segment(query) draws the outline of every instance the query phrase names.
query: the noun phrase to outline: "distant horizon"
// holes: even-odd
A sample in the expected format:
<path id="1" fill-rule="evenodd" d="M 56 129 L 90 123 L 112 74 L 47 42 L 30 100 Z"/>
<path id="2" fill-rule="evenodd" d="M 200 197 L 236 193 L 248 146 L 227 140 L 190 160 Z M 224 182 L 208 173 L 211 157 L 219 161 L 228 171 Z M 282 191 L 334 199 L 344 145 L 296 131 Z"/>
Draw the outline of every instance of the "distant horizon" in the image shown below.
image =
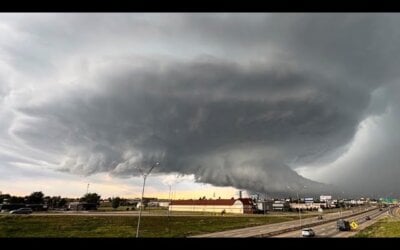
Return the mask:
<path id="1" fill-rule="evenodd" d="M 34 192 L 43 192 L 44 196 L 54 197 L 58 197 L 72 199 L 78 199 L 84 196 L 85 194 L 81 196 L 77 197 L 57 195 L 49 195 L 44 192 L 40 190 L 30 192 L 29 194 L 20 195 L 16 195 L 11 193 L 3 192 L 2 190 L 2 195 L 8 195 L 20 197 L 30 196 L 29 195 Z M 180 200 L 178 199 L 197 200 L 202 198 L 205 196 L 207 200 L 215 200 L 219 199 L 219 195 L 218 197 L 203 195 L 198 197 L 188 196 L 183 196 L 172 198 L 170 200 Z M 384 197 L 385 196 L 379 197 L 368 197 L 362 196 L 354 197 L 338 197 L 332 196 L 332 200 L 349 199 L 360 199 L 364 198 L 375 199 L 377 200 L 381 198 L 397 198 L 392 196 Z M 105 197 L 100 194 L 102 193 L 92 192 L 88 193 L 96 193 L 101 196 L 100 200 L 106 200 L 112 198 L 118 197 L 124 199 L 141 199 L 141 196 L 130 196 L 132 197 L 124 196 L 113 196 Z M 169 200 L 169 198 L 162 195 L 145 195 L 144 198 L 155 198 L 165 200 Z M 284 199 L 291 198 L 297 201 L 297 197 L 289 196 L 271 196 L 266 199 Z M 301 199 L 310 198 L 314 198 L 319 199 L 323 194 L 318 196 L 306 195 L 299 197 Z M 227 196 L 221 196 L 220 199 L 239 199 L 239 195 L 234 195 L 229 197 Z M 251 195 L 246 192 L 243 192 L 242 198 L 252 198 Z M 260 199 L 264 200 L 264 197 L 260 195 Z"/>

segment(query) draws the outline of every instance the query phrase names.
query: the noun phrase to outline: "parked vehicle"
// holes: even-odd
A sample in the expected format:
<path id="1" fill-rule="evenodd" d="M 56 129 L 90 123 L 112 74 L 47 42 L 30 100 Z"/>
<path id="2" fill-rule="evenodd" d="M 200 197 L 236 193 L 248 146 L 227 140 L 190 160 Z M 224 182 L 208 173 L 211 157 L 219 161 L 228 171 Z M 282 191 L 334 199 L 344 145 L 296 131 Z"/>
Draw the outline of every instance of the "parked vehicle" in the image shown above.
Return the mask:
<path id="1" fill-rule="evenodd" d="M 303 237 L 314 237 L 315 235 L 315 231 L 314 233 L 313 229 L 309 228 L 305 228 L 304 230 L 303 228 L 301 233 Z"/>
<path id="2" fill-rule="evenodd" d="M 32 209 L 30 208 L 21 208 L 14 210 L 10 211 L 10 214 L 30 214 L 32 213 Z"/>
<path id="3" fill-rule="evenodd" d="M 370 216 L 366 216 L 365 220 L 366 219 L 367 220 L 371 220 Z"/>

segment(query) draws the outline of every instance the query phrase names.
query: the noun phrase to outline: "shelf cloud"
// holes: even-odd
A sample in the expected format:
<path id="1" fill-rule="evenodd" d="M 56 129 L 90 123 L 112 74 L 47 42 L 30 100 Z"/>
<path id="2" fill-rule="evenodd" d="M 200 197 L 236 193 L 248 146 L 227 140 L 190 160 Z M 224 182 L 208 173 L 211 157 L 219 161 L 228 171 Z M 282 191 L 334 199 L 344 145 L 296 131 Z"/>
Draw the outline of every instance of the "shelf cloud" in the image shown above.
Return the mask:
<path id="1" fill-rule="evenodd" d="M 373 149 L 373 140 L 360 145 L 359 134 L 367 128 L 361 126 L 374 117 L 387 117 L 379 125 L 376 141 L 386 142 L 395 148 L 400 145 L 394 126 L 399 120 L 398 75 L 400 32 L 397 28 L 400 20 L 396 15 L 388 14 L 153 14 L 1 14 L 0 29 L 11 34 L 0 39 L 0 53 L 4 55 L 0 65 L 0 119 L 0 167 L 15 168 L 21 162 L 80 175 L 89 175 L 104 172 L 118 178 L 140 175 L 139 169 L 149 168 L 158 161 L 160 165 L 154 171 L 160 174 L 194 175 L 196 181 L 221 186 L 229 186 L 259 192 L 283 193 L 302 189 L 305 185 L 309 193 L 336 192 L 346 189 L 358 194 L 370 190 L 379 195 L 393 189 L 393 185 L 380 185 L 384 177 L 374 178 L 377 172 L 391 180 L 399 171 L 397 150 Z M 365 149 L 360 162 L 349 157 L 355 146 Z M 375 156 L 375 161 L 366 160 Z M 368 169 L 368 176 L 362 169 Z"/>

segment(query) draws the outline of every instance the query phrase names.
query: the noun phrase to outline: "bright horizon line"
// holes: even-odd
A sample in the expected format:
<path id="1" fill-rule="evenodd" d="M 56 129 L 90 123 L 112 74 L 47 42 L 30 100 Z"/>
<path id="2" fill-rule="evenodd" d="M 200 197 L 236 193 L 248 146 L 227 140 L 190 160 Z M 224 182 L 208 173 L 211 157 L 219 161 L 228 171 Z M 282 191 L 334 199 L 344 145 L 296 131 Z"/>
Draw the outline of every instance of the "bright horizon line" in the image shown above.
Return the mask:
<path id="1" fill-rule="evenodd" d="M 223 199 L 229 199 L 234 198 L 239 196 L 235 192 L 234 188 L 227 187 L 221 189 L 225 189 L 234 189 L 224 192 L 220 190 L 211 193 L 209 187 L 203 190 L 189 191 L 191 190 L 185 191 L 180 190 L 178 191 L 171 191 L 171 197 L 169 192 L 150 192 L 146 194 L 146 191 L 143 197 L 149 197 L 161 199 L 173 199 L 171 200 L 180 199 L 197 199 L 205 196 L 208 200 L 209 198 L 216 199 L 220 198 Z M 42 192 L 45 196 L 49 196 L 51 197 L 56 196 L 60 196 L 63 198 L 81 198 L 86 194 L 78 195 L 64 195 L 51 193 L 49 194 L 42 190 L 34 190 L 30 192 L 10 192 L 2 190 L 2 194 L 8 194 L 12 196 L 23 197 L 28 196 L 34 192 Z M 102 199 L 106 199 L 116 197 L 127 199 L 141 198 L 141 194 L 116 195 L 112 196 L 106 195 L 102 195 L 102 192 L 98 190 L 90 191 L 88 193 L 96 193 L 100 195 Z M 243 197 L 249 197 L 246 191 L 243 191 Z M 222 188 L 215 188 L 220 189 Z"/>

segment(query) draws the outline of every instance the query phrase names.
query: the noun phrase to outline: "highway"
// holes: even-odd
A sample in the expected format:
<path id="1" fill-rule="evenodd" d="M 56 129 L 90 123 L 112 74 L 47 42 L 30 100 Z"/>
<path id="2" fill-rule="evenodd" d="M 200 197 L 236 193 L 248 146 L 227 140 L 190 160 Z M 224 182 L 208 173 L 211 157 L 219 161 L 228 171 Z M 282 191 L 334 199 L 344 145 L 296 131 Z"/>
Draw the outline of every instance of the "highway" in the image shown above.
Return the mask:
<path id="1" fill-rule="evenodd" d="M 305 219 L 302 219 L 302 223 L 300 224 L 300 220 L 291 221 L 279 223 L 269 224 L 260 226 L 243 228 L 239 229 L 218 232 L 212 233 L 193 236 L 191 237 L 257 237 L 270 237 L 279 233 L 280 232 L 285 231 L 285 233 L 289 230 L 296 230 L 291 233 L 292 237 L 297 237 L 300 233 L 300 227 L 307 227 L 314 224 L 328 224 L 330 219 L 334 225 L 336 230 L 336 220 L 340 218 L 353 217 L 360 213 L 360 218 L 367 215 L 371 215 L 377 212 L 380 212 L 377 207 L 370 207 L 364 209 L 360 211 L 355 210 L 342 212 L 341 216 L 339 212 L 335 213 L 325 214 L 323 220 L 317 220 L 317 217 L 313 217 Z"/>
<path id="2" fill-rule="evenodd" d="M 374 223 L 384 216 L 392 216 L 396 217 L 400 216 L 400 207 L 387 208 L 379 211 L 378 207 L 363 207 L 351 210 L 347 210 L 341 213 L 340 212 L 323 214 L 323 220 L 318 220 L 316 216 L 302 219 L 300 225 L 300 220 L 296 220 L 278 223 L 268 224 L 259 226 L 243 228 L 206 234 L 191 236 L 196 238 L 201 237 L 237 237 L 241 238 L 248 237 L 295 237 L 293 238 L 302 237 L 300 228 L 312 228 L 316 234 L 315 238 L 328 237 L 349 237 L 354 235 L 359 231 Z M 63 211 L 65 212 L 42 213 L 42 212 L 30 214 L 30 216 L 63 216 L 67 215 L 72 216 L 137 216 L 137 211 L 103 212 L 79 211 L 81 212 L 71 211 Z M 346 232 L 339 232 L 336 227 L 336 221 L 340 218 L 348 220 L 349 222 L 356 221 L 359 226 L 357 230 Z M 163 216 L 158 213 L 144 213 L 143 216 Z M 27 216 L 25 215 L 14 215 L 2 213 L 0 215 L 9 216 Z M 170 215 L 173 216 L 189 216 L 182 214 Z M 365 220 L 366 216 L 370 216 L 371 220 Z M 197 216 L 205 216 L 200 214 Z"/>
<path id="3" fill-rule="evenodd" d="M 315 231 L 315 237 L 325 238 L 323 237 L 348 237 L 352 236 L 362 229 L 375 223 L 379 219 L 384 216 L 388 214 L 388 210 L 378 211 L 380 210 L 374 210 L 366 213 L 350 217 L 346 219 L 350 222 L 355 221 L 359 226 L 357 230 L 349 231 L 338 231 L 336 227 L 336 221 L 331 222 L 316 226 L 310 227 Z M 292 238 L 301 237 L 301 230 L 293 231 L 276 235 L 272 237 L 287 237 Z M 366 220 L 366 216 L 370 216 L 371 220 Z"/>

